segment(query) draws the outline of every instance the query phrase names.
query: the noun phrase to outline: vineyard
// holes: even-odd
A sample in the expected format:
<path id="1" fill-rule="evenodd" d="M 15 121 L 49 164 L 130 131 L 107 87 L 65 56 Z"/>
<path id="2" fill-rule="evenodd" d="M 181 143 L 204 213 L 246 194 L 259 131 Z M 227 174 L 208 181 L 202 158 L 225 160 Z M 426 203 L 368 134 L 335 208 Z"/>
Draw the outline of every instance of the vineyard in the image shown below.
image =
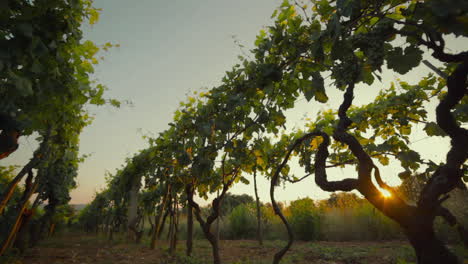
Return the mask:
<path id="1" fill-rule="evenodd" d="M 272 24 L 259 31 L 253 48 L 239 57 L 239 62 L 226 71 L 218 86 L 192 91 L 179 105 L 166 129 L 144 137 L 147 146 L 127 158 L 120 168 L 99 177 L 106 177 L 106 187 L 96 192 L 91 202 L 78 210 L 70 204 L 72 190 L 77 187 L 80 164 L 93 157 L 80 153 L 80 134 L 93 120 L 92 107 L 126 108 L 128 102 L 108 97 L 109 89 L 94 78 L 96 65 L 104 59 L 102 53 L 120 46 L 110 42 L 98 45 L 84 37 L 83 26 L 98 23 L 102 9 L 94 7 L 93 0 L 4 0 L 0 6 L 0 159 L 6 162 L 14 156 L 22 138 L 34 138 L 38 145 L 25 165 L 0 165 L 0 263 L 383 263 L 454 264 L 468 261 L 468 192 L 466 186 L 468 179 L 468 50 L 454 51 L 449 44 L 456 39 L 468 45 L 468 2 L 459 0 L 391 0 L 283 1 L 272 13 Z M 323 199 L 300 198 L 280 202 L 277 191 L 288 192 L 288 186 L 312 183 L 328 196 Z M 318 112 L 302 119 L 300 127 L 288 125 L 288 111 L 294 110 L 301 99 Z M 427 152 L 438 152 L 443 159 L 435 160 L 415 147 L 415 135 L 441 141 L 447 149 L 426 148 Z M 377 96 L 368 102 L 359 99 L 359 91 L 377 91 Z M 252 193 L 239 195 L 231 191 L 240 184 L 251 186 Z M 260 199 L 259 190 L 268 190 L 268 200 Z M 398 178 L 401 183 L 396 186 L 388 184 L 390 178 Z M 335 177 L 338 170 L 347 172 L 344 178 Z M 387 83 L 389 73 L 396 77 Z M 415 72 L 425 74 L 412 79 Z"/>

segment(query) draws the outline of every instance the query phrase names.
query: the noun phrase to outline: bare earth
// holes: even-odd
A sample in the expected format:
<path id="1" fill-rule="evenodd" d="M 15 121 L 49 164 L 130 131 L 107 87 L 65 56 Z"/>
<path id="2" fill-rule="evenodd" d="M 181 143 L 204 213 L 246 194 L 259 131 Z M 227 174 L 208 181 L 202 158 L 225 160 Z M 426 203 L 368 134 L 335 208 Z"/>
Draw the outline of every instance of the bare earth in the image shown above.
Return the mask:
<path id="1" fill-rule="evenodd" d="M 37 247 L 26 252 L 24 256 L 13 263 L 24 264 L 123 264 L 188 263 L 192 264 L 211 263 L 211 248 L 208 242 L 203 240 L 198 240 L 194 242 L 193 258 L 185 258 L 185 241 L 179 241 L 176 256 L 170 256 L 167 250 L 167 243 L 163 241 L 158 242 L 157 248 L 153 251 L 148 247 L 149 241 L 145 240 L 139 245 L 126 243 L 122 241 L 110 242 L 103 238 L 90 235 L 76 234 L 68 234 L 45 241 Z M 388 241 L 386 242 L 295 242 L 292 249 L 286 255 L 281 263 L 355 264 L 370 264 L 375 263 L 392 264 L 415 263 L 413 249 L 405 241 Z M 256 241 L 249 240 L 221 241 L 221 254 L 223 262 L 236 264 L 271 263 L 274 253 L 284 245 L 285 241 L 266 241 L 264 246 L 259 246 Z M 457 253 L 465 259 L 465 263 L 468 263 L 468 251 L 459 246 L 453 246 Z"/>

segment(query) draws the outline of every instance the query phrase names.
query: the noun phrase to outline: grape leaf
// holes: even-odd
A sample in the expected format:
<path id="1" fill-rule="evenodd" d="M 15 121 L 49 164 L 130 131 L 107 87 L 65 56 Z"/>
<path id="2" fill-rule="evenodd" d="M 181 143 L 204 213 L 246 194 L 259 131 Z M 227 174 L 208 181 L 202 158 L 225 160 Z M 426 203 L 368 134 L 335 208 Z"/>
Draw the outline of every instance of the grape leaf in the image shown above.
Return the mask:
<path id="1" fill-rule="evenodd" d="M 401 74 L 405 74 L 415 67 L 419 65 L 419 64 L 422 59 L 422 54 L 423 52 L 419 49 L 413 46 L 407 46 L 404 51 L 400 46 L 393 49 L 393 50 L 389 51 L 386 57 L 387 63 L 388 68 L 393 70 Z"/>

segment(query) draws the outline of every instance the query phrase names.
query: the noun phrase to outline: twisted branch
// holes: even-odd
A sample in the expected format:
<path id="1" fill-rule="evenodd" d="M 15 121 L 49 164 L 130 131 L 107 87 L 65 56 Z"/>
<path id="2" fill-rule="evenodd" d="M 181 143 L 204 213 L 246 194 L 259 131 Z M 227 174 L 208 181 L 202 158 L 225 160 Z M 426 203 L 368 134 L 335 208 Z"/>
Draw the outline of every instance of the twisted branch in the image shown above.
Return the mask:
<path id="1" fill-rule="evenodd" d="M 288 233 L 288 241 L 287 245 L 275 254 L 274 257 L 273 264 L 278 264 L 282 258 L 286 253 L 292 245 L 294 240 L 294 236 L 291 228 L 287 220 L 281 211 L 275 199 L 274 192 L 279 179 L 279 175 L 282 170 L 286 165 L 292 152 L 303 142 L 307 139 L 316 135 L 318 133 L 312 132 L 297 139 L 290 148 L 284 158 L 281 164 L 277 167 L 275 172 L 271 179 L 270 186 L 270 196 L 275 214 L 279 216 L 286 228 Z"/>
<path id="2" fill-rule="evenodd" d="M 350 191 L 356 189 L 358 186 L 358 180 L 349 178 L 338 181 L 328 181 L 326 171 L 326 160 L 329 154 L 328 149 L 330 142 L 330 138 L 326 133 L 320 132 L 320 136 L 323 138 L 323 142 L 319 146 L 318 151 L 315 158 L 315 182 L 322 190 L 330 192 L 339 191 Z"/>
<path id="3" fill-rule="evenodd" d="M 363 182 L 371 183 L 371 172 L 374 167 L 372 160 L 355 137 L 346 132 L 347 128 L 353 123 L 349 118 L 346 113 L 351 105 L 353 98 L 354 84 L 350 84 L 347 89 L 344 95 L 344 99 L 342 104 L 340 105 L 338 113 L 339 117 L 339 122 L 335 130 L 333 135 L 334 139 L 347 145 L 350 149 L 353 154 L 358 160 L 359 169 L 358 172 L 358 181 Z"/>
<path id="4" fill-rule="evenodd" d="M 288 233 L 288 241 L 287 245 L 275 254 L 273 263 L 275 264 L 279 263 L 281 259 L 293 244 L 294 236 L 291 228 L 287 220 L 281 211 L 275 199 L 274 191 L 279 179 L 279 176 L 282 170 L 286 165 L 292 152 L 306 140 L 315 136 L 321 136 L 324 140 L 319 146 L 315 161 L 315 181 L 322 189 L 326 190 L 335 191 L 339 190 L 344 191 L 349 191 L 357 188 L 357 179 L 346 179 L 339 181 L 328 181 L 326 173 L 326 161 L 328 154 L 329 137 L 326 133 L 320 132 L 310 132 L 295 140 L 289 149 L 282 162 L 276 169 L 271 179 L 270 186 L 270 196 L 275 214 L 279 216 L 286 228 Z M 301 180 L 308 176 L 306 174 Z"/>
<path id="5" fill-rule="evenodd" d="M 437 123 L 451 139 L 451 148 L 447 154 L 445 165 L 438 168 L 423 189 L 420 199 L 418 202 L 418 207 L 426 209 L 434 210 L 441 204 L 439 197 L 449 192 L 461 183 L 461 179 L 463 175 L 462 166 L 468 158 L 468 131 L 458 125 L 451 111 L 462 99 L 467 93 L 468 57 L 464 60 L 447 79 L 447 86 L 448 90 L 447 94 L 440 102 L 436 109 L 436 119 Z"/>

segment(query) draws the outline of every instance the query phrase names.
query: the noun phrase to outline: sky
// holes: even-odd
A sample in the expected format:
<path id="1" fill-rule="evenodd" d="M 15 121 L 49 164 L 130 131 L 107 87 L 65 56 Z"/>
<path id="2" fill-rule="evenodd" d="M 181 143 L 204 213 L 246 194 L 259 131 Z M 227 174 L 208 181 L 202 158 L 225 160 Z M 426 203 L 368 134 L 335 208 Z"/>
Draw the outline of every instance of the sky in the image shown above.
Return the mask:
<path id="1" fill-rule="evenodd" d="M 108 87 L 107 97 L 131 101 L 131 105 L 124 105 L 120 108 L 104 107 L 87 107 L 94 116 L 94 122 L 83 130 L 80 143 L 80 154 L 91 154 L 80 166 L 77 179 L 78 187 L 71 192 L 72 204 L 89 203 L 95 193 L 105 187 L 105 174 L 114 172 L 124 164 L 125 158 L 130 157 L 147 146 L 144 135 L 156 135 L 166 129 L 181 101 L 190 93 L 205 88 L 211 88 L 219 84 L 226 71 L 238 62 L 238 56 L 248 52 L 253 46 L 256 34 L 264 27 L 272 24 L 271 14 L 282 0 L 206 0 L 200 1 L 164 0 L 95 0 L 94 6 L 103 9 L 98 24 L 83 27 L 84 37 L 98 44 L 109 42 L 121 45 L 101 54 L 106 58 L 95 67 L 94 79 Z M 299 99 L 294 109 L 287 112 L 287 127 L 303 128 L 304 117 L 314 118 L 314 114 L 319 110 L 338 107 L 342 97 L 341 92 L 331 86 L 328 93 L 330 100 L 326 105 Z M 330 195 L 317 188 L 311 178 L 300 183 L 277 188 L 276 200 L 287 201 L 308 196 L 314 199 L 324 199 Z M 427 139 L 424 133 L 415 133 L 412 146 L 423 153 L 425 157 L 441 162 L 447 150 L 448 140 L 441 138 Z M 8 158 L 0 161 L 4 164 L 25 165 L 37 145 L 33 136 L 21 138 L 19 149 Z M 355 104 L 369 103 L 379 90 L 398 77 L 391 72 L 383 75 L 383 83 L 368 87 L 357 87 Z M 381 172 L 390 185 L 399 184 L 397 174 L 403 170 L 393 162 Z M 354 169 L 334 169 L 329 171 L 330 180 L 356 176 Z M 269 181 L 259 178 L 259 194 L 262 201 L 269 202 Z M 236 194 L 247 193 L 253 196 L 253 186 L 239 183 L 232 188 L 231 192 Z M 413 70 L 403 79 L 415 82 L 429 71 L 421 66 L 419 70 Z M 467 40 L 454 40 L 448 43 L 455 50 L 468 46 Z M 302 177 L 302 170 L 293 164 L 293 171 L 298 177 Z M 245 46 L 241 49 L 236 41 Z M 422 126 L 415 129 L 422 131 Z"/>

